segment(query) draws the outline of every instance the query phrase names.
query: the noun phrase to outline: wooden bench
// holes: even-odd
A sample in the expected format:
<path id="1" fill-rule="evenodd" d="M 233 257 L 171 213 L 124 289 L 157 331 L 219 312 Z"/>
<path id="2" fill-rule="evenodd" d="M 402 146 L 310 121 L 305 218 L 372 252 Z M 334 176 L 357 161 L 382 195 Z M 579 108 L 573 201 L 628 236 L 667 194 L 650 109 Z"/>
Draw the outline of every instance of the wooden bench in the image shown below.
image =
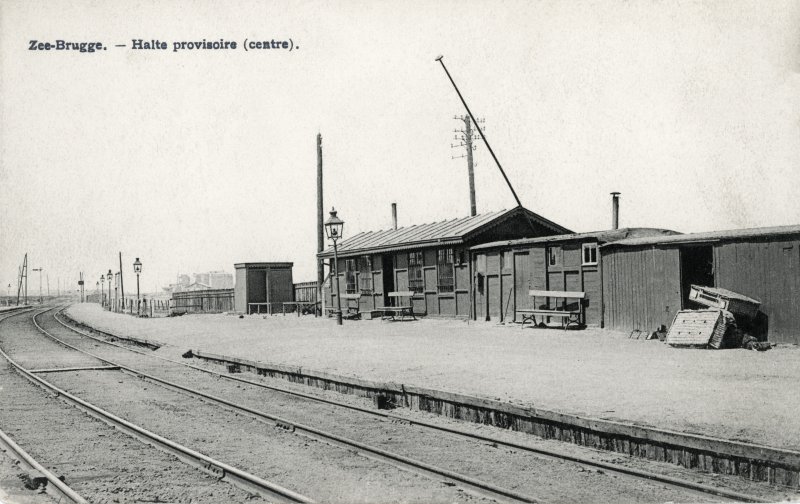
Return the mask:
<path id="1" fill-rule="evenodd" d="M 412 298 L 415 292 L 411 291 L 388 292 L 388 297 L 394 301 L 393 305 L 387 306 L 376 306 L 375 310 L 382 312 L 382 320 L 399 320 L 403 320 L 407 317 L 411 317 L 414 321 L 416 319 L 413 311 Z M 407 304 L 403 303 L 407 299 Z"/>
<path id="2" fill-rule="evenodd" d="M 361 319 L 360 306 L 361 293 L 353 293 L 351 294 L 342 294 L 341 297 L 345 304 L 342 308 L 342 317 L 348 319 Z"/>
<path id="3" fill-rule="evenodd" d="M 585 298 L 585 292 L 573 291 L 562 291 L 530 290 L 529 294 L 533 301 L 534 309 L 517 309 L 516 312 L 522 315 L 522 328 L 526 322 L 531 322 L 537 326 L 536 315 L 540 316 L 540 322 L 543 323 L 550 318 L 560 318 L 565 331 L 570 324 L 582 325 L 583 319 L 583 301 Z M 551 298 L 556 299 L 561 299 L 560 308 L 550 309 L 549 310 L 547 300 Z M 567 309 L 567 299 L 574 299 L 578 300 L 578 304 L 577 309 Z M 536 303 L 536 298 L 545 298 L 544 308 L 540 307 Z"/>

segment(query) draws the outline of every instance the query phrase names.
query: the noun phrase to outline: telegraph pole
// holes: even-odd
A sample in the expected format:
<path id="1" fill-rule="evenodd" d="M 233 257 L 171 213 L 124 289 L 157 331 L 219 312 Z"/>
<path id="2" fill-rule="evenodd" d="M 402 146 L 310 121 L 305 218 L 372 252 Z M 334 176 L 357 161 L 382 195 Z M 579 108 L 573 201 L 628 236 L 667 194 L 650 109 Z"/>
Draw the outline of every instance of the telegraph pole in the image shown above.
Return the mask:
<path id="1" fill-rule="evenodd" d="M 120 291 L 122 299 L 122 307 L 124 311 L 125 303 L 124 293 L 123 272 L 122 261 L 121 250 L 119 253 L 119 257 L 120 271 L 119 273 Z"/>
<path id="2" fill-rule="evenodd" d="M 474 176 L 473 151 L 478 147 L 472 143 L 475 141 L 479 141 L 481 138 L 473 133 L 472 128 L 472 122 L 468 114 L 462 116 L 454 116 L 454 119 L 459 120 L 464 122 L 464 129 L 458 129 L 454 130 L 455 135 L 454 140 L 459 141 L 459 144 L 451 144 L 451 148 L 455 148 L 466 147 L 466 154 L 459 156 L 452 156 L 453 159 L 457 159 L 467 157 L 470 198 L 470 216 L 477 215 Z M 480 118 L 476 120 L 482 123 L 486 121 Z"/>
<path id="3" fill-rule="evenodd" d="M 317 249 L 318 253 L 323 251 L 324 247 L 323 199 L 323 170 L 322 147 L 322 137 L 320 132 L 317 136 Z M 317 257 L 317 302 L 321 303 L 323 298 L 324 268 L 323 261 Z M 315 306 L 315 317 L 317 312 Z M 322 306 L 320 303 L 320 311 Z"/>

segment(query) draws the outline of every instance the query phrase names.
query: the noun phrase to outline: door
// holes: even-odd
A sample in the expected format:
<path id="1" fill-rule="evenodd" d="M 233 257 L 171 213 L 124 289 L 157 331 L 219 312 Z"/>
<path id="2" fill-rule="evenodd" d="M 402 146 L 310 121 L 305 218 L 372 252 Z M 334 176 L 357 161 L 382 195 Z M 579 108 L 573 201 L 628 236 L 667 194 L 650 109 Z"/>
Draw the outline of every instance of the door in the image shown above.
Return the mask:
<path id="1" fill-rule="evenodd" d="M 388 253 L 381 256 L 382 280 L 383 306 L 390 306 L 391 302 L 388 293 L 396 292 L 394 278 L 395 280 L 393 254 Z"/>
<path id="2" fill-rule="evenodd" d="M 488 303 L 486 320 L 500 320 L 501 313 L 502 309 L 501 304 L 501 300 L 500 277 L 497 275 L 486 276 L 486 298 Z"/>
<path id="3" fill-rule="evenodd" d="M 710 287 L 714 287 L 713 247 L 709 245 L 702 246 L 688 246 L 680 248 L 681 291 L 682 309 L 699 308 L 697 303 L 689 301 L 689 293 L 691 289 L 691 285 L 696 285 Z"/>

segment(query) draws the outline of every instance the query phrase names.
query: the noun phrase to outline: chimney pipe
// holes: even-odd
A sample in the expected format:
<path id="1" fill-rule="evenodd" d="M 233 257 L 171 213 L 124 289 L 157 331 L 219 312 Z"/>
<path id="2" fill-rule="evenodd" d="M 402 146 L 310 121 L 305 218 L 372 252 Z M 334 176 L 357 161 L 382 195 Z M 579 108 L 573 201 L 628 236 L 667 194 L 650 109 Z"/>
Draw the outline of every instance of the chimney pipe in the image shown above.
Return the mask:
<path id="1" fill-rule="evenodd" d="M 397 204 L 393 202 L 391 205 L 392 211 L 392 223 L 393 229 L 397 230 Z"/>
<path id="2" fill-rule="evenodd" d="M 617 230 L 619 227 L 619 195 L 622 193 L 617 192 L 613 192 L 609 194 L 613 195 L 612 196 L 612 229 Z"/>

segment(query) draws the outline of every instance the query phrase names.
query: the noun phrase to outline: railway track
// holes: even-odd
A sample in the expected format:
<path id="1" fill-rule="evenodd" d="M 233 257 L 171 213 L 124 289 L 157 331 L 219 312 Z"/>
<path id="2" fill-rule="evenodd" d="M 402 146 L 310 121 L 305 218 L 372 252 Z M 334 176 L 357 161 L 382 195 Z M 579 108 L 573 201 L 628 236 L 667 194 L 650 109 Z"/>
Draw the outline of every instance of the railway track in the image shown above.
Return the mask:
<path id="1" fill-rule="evenodd" d="M 90 358 L 104 364 L 98 367 L 97 362 L 85 362 L 80 365 L 74 365 L 75 356 L 79 351 L 62 340 L 58 343 L 74 352 L 67 360 L 69 367 L 63 367 L 64 372 L 59 373 L 52 362 L 48 362 L 45 368 L 29 370 L 17 362 L 6 352 L 0 351 L 1 355 L 11 362 L 29 379 L 33 380 L 93 415 L 100 415 L 103 419 L 150 444 L 160 442 L 161 448 L 174 449 L 178 443 L 138 426 L 118 415 L 77 396 L 65 389 L 77 389 L 83 396 L 92 388 L 86 385 L 93 375 L 124 372 L 128 377 L 126 397 L 141 401 L 133 388 L 148 390 L 142 383 L 157 382 L 165 389 L 179 390 L 183 396 L 190 396 L 195 404 L 200 397 L 207 403 L 213 403 L 218 413 L 220 404 L 239 413 L 246 413 L 246 410 L 222 398 L 216 398 L 146 374 L 123 365 L 112 364 L 108 359 L 93 355 L 89 352 L 81 352 L 81 356 Z M 345 454 L 349 457 L 367 458 L 391 463 L 412 473 L 416 478 L 398 474 L 395 470 L 390 471 L 392 483 L 401 486 L 405 485 L 427 495 L 433 495 L 435 500 L 458 501 L 474 500 L 476 495 L 493 500 L 512 502 L 539 502 L 538 499 L 486 483 L 385 451 L 375 450 L 365 444 L 330 435 L 320 430 L 281 420 L 262 413 L 253 411 L 250 416 L 262 422 L 266 421 L 284 431 L 289 430 L 306 436 L 325 440 L 325 446 L 346 447 Z M 213 472 L 217 469 L 222 477 L 234 472 L 234 468 L 217 461 L 208 461 L 203 468 Z M 61 381 L 70 384 L 58 386 L 36 375 L 50 372 L 59 376 Z M 44 312 L 32 316 L 31 321 L 43 335 L 48 333 L 37 320 Z M 321 500 L 350 500 L 350 497 L 325 494 Z M 234 452 L 244 453 L 248 443 L 245 439 Z M 189 449 L 181 446 L 178 456 L 184 459 Z M 425 489 L 420 476 L 425 476 L 430 489 Z M 360 500 L 371 501 L 376 499 L 365 494 Z M 210 423 L 194 421 L 193 425 L 205 424 L 207 430 Z M 422 493 L 411 500 L 423 500 Z M 309 501 L 304 499 L 289 499 L 296 502 Z M 229 417 L 234 416 L 228 411 L 222 411 Z M 173 397 L 169 404 L 178 404 Z M 386 473 L 385 463 L 380 465 Z M 151 387 L 151 394 L 157 394 Z"/>
<path id="2" fill-rule="evenodd" d="M 428 422 L 413 420 L 384 411 L 361 407 L 339 401 L 331 400 L 285 388 L 254 381 L 163 357 L 115 343 L 104 338 L 98 338 L 59 319 L 56 314 L 56 319 L 63 327 L 95 340 L 157 359 L 180 365 L 227 380 L 265 389 L 309 401 L 332 405 L 339 408 L 355 411 L 361 414 L 413 424 L 428 429 L 492 444 L 492 446 L 501 446 L 533 454 L 553 460 L 570 461 L 584 466 L 611 472 L 633 478 L 658 482 L 673 487 L 687 489 L 702 495 L 713 495 L 727 499 L 746 502 L 762 502 L 765 498 L 703 484 L 697 482 L 587 458 L 568 454 L 554 450 L 549 450 L 501 440 L 497 438 L 473 433 L 463 430 Z"/>
<path id="3" fill-rule="evenodd" d="M 78 408 L 90 416 L 122 432 L 181 460 L 207 474 L 210 478 L 198 478 L 199 474 L 193 474 L 185 484 L 192 486 L 208 486 L 220 481 L 227 481 L 245 491 L 239 495 L 233 494 L 244 500 L 258 495 L 271 502 L 314 502 L 309 498 L 195 451 L 156 434 L 77 397 L 42 378 L 37 374 L 55 372 L 70 372 L 78 370 L 98 370 L 104 368 L 99 366 L 91 366 L 39 369 L 27 369 L 12 358 L 1 348 L 0 355 L 25 379 Z M 63 489 L 63 495 L 73 502 L 87 502 L 76 491 L 68 487 L 42 465 L 28 456 L 37 469 L 47 475 L 47 479 L 59 489 Z M 186 474 L 179 470 L 184 473 L 170 476 L 170 484 L 174 484 L 176 479 L 180 480 Z M 111 493 L 119 493 L 125 488 L 115 488 Z M 95 497 L 92 501 L 104 500 L 103 496 Z M 217 502 L 218 498 L 210 498 L 207 502 Z M 155 503 L 161 500 L 156 496 Z M 11 438 L 8 439 L 18 448 Z M 100 437 L 108 434 L 99 433 Z M 118 451 L 118 447 L 111 450 Z M 170 460 L 169 465 L 174 465 Z"/>
<path id="4" fill-rule="evenodd" d="M 230 400 L 231 394 L 236 394 L 238 402 L 243 395 L 254 396 L 253 390 L 263 391 L 292 398 L 292 407 L 298 401 L 366 418 L 378 419 L 392 433 L 414 426 L 448 439 L 466 440 L 474 444 L 513 451 L 514 455 L 504 455 L 509 458 L 520 458 L 519 454 L 553 464 L 554 460 L 560 463 L 592 468 L 592 474 L 612 473 L 621 478 L 615 485 L 624 487 L 623 481 L 633 481 L 642 486 L 640 492 L 668 489 L 668 496 L 656 500 L 688 500 L 697 501 L 712 495 L 718 500 L 761 501 L 765 499 L 667 476 L 505 441 L 431 423 L 414 421 L 383 411 L 355 406 L 233 376 L 159 356 L 93 336 L 71 326 L 54 315 L 46 318 L 38 330 L 63 345 L 100 361 L 106 366 L 180 392 L 227 408 L 232 411 L 252 417 L 330 444 L 347 448 L 367 457 L 392 464 L 405 470 L 460 486 L 474 493 L 498 500 L 532 502 L 547 500 L 559 500 L 560 490 L 535 497 L 526 492 L 511 490 L 441 467 L 336 434 Z M 229 382 L 237 387 L 223 398 L 165 378 L 165 374 L 174 379 L 188 369 L 214 377 L 213 383 Z M 133 368 L 128 361 L 133 354 L 140 359 Z M 170 369 L 164 368 L 164 363 L 169 363 Z M 160 377 L 152 374 L 158 370 Z M 270 398 L 271 406 L 276 401 Z"/>

